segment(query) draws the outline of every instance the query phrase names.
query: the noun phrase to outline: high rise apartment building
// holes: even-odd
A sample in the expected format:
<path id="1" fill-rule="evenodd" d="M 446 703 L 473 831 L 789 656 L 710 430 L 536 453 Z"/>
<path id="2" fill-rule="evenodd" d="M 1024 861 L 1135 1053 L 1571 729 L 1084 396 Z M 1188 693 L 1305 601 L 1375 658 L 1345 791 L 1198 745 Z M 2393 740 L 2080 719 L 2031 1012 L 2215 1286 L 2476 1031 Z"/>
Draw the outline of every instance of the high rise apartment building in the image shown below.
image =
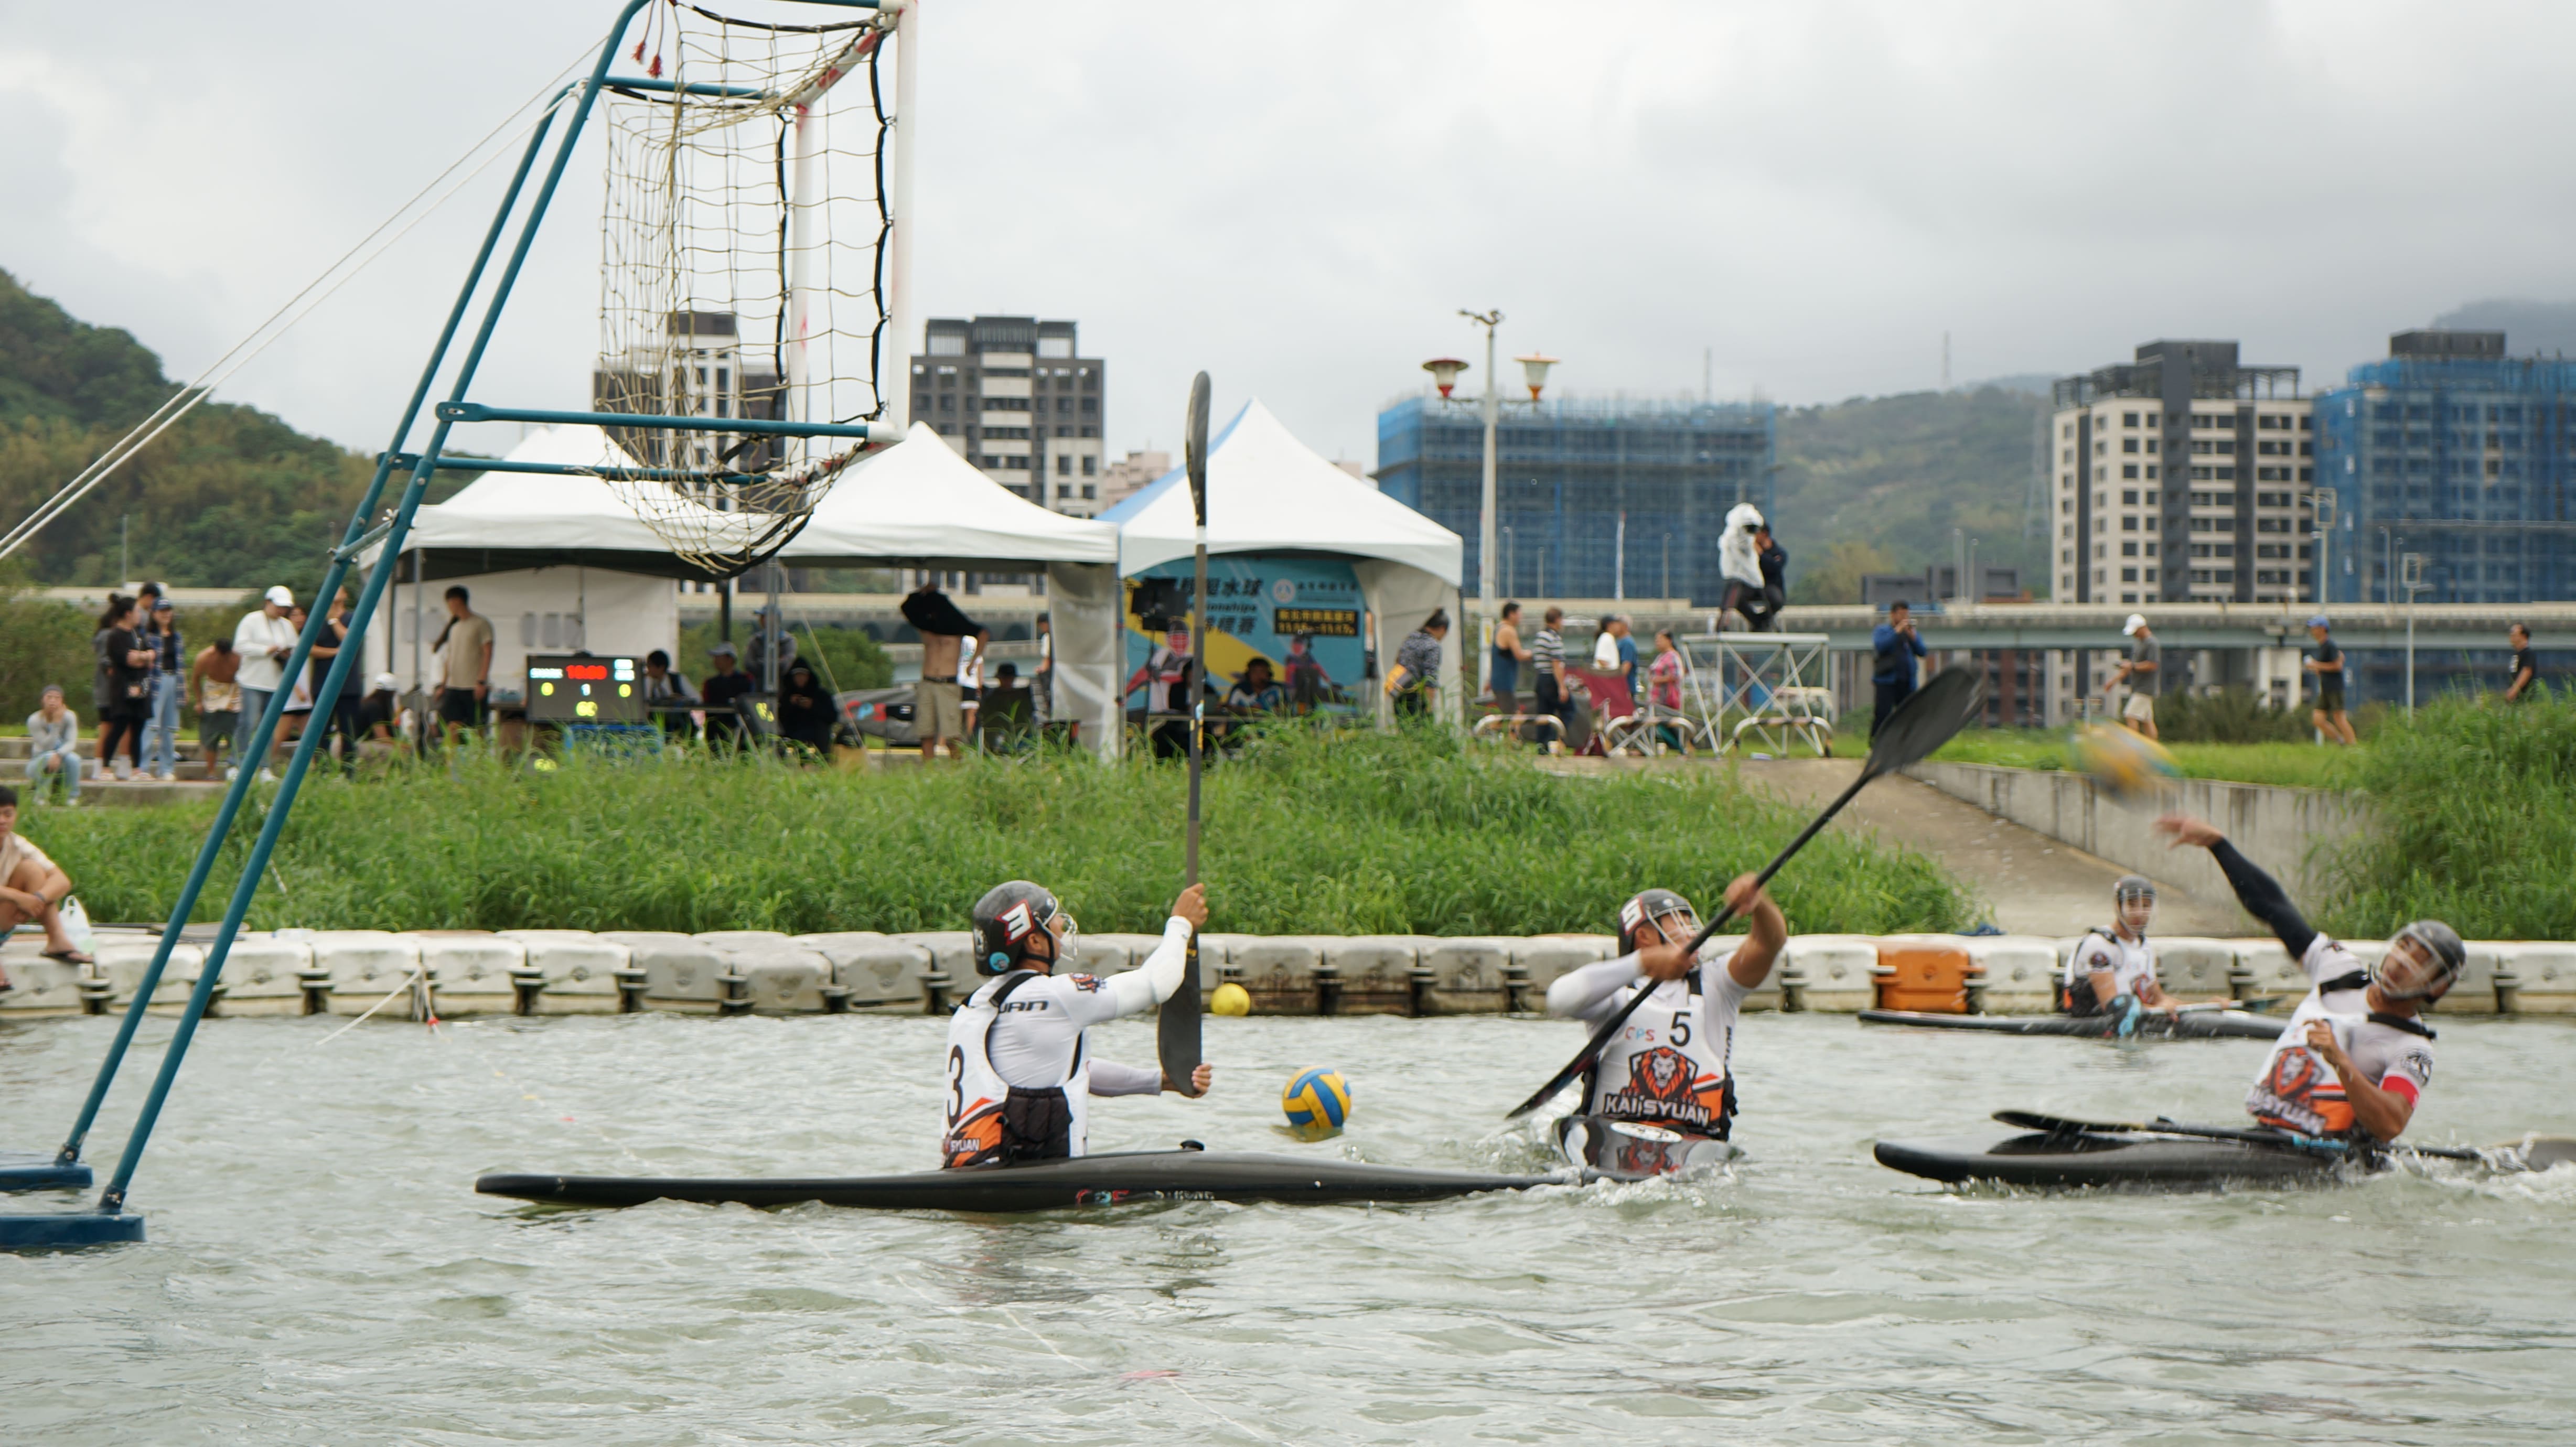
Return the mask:
<path id="1" fill-rule="evenodd" d="M 2054 388 L 2054 596 L 2063 601 L 2133 604 L 2160 602 L 2293 602 L 2312 598 L 2314 438 L 2310 401 L 2298 394 L 2298 368 L 2240 366 L 2234 341 L 2156 341 L 2138 347 L 2135 361 L 2060 380 Z"/>
<path id="2" fill-rule="evenodd" d="M 1098 504 L 1104 510 L 1113 506 L 1172 471 L 1172 458 L 1168 452 L 1157 450 L 1131 450 L 1125 457 L 1103 466 Z"/>
<path id="3" fill-rule="evenodd" d="M 972 320 L 934 319 L 926 324 L 925 353 L 912 357 L 912 420 L 929 424 L 960 453 L 997 482 L 1024 498 L 1072 516 L 1092 517 L 1102 509 L 1102 427 L 1105 414 L 1105 363 L 1079 355 L 1076 323 L 1020 317 L 977 317 Z"/>

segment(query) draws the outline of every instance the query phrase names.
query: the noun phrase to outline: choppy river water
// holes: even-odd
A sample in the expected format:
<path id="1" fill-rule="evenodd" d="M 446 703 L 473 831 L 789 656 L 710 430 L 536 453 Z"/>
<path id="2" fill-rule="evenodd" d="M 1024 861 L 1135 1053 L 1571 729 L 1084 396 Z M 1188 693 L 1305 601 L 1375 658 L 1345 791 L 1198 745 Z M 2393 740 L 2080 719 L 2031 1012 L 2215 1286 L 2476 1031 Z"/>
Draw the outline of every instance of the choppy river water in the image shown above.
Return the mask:
<path id="1" fill-rule="evenodd" d="M 2166 1196 L 1956 1193 L 1879 1168 L 1867 1156 L 1876 1136 L 1973 1134 L 1993 1107 L 2232 1120 L 2264 1048 L 2247 1041 L 2114 1045 L 1890 1032 L 1827 1016 L 1751 1016 L 1736 1052 L 1749 1160 L 1723 1176 L 1639 1186 L 1560 1188 L 1408 1208 L 1151 1205 L 1012 1220 L 656 1205 L 620 1212 L 547 1213 L 471 1194 L 475 1174 L 497 1169 L 619 1174 L 873 1173 L 929 1166 L 941 1088 L 939 1022 L 893 1018 L 709 1019 L 649 1016 L 366 1026 L 324 1044 L 331 1020 L 221 1020 L 204 1031 L 134 1195 L 153 1235 L 148 1245 L 0 1261 L 0 1438 L 54 1445 L 208 1440 L 274 1443 L 1016 1443 L 1545 1441 L 2058 1442 L 2073 1440 L 2563 1443 L 2576 1413 L 2576 1167 L 2524 1179 L 2407 1173 L 2339 1187 Z M 1497 1117 L 1580 1042 L 1572 1025 L 1476 1019 L 1211 1020 L 1212 1097 L 1100 1102 L 1094 1145 L 1343 1151 L 1391 1162 L 1540 1168 L 1543 1153 Z M 2576 1027 L 2455 1021 L 2442 1029 L 2441 1072 L 2418 1119 L 2422 1139 L 2486 1143 L 2530 1128 L 2576 1134 Z M 61 1131 L 107 1039 L 106 1020 L 0 1026 L 0 1144 L 34 1149 Z M 1273 1131 L 1278 1088 L 1295 1068 L 1342 1068 L 1357 1094 L 1355 1124 L 1340 1142 L 1304 1147 Z M 96 1141 L 110 1160 L 169 1024 L 155 1021 Z M 1148 1026 L 1107 1029 L 1109 1058 L 1150 1060 Z"/>

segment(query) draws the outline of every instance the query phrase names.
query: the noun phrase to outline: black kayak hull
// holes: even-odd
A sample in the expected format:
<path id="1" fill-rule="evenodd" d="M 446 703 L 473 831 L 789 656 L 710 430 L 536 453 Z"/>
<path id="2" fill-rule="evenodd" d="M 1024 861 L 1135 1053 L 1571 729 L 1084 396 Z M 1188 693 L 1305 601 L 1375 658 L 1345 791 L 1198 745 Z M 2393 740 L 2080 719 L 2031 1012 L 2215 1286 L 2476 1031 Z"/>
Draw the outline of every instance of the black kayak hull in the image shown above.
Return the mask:
<path id="1" fill-rule="evenodd" d="M 1880 1165 L 1944 1183 L 1987 1182 L 2017 1186 L 2197 1188 L 2238 1182 L 2269 1183 L 2321 1179 L 2336 1170 L 2337 1158 L 2322 1153 L 2235 1141 L 2149 1135 L 2090 1133 L 2021 1133 L 1997 1140 L 1983 1137 L 1926 1141 L 1878 1141 L 1873 1150 Z"/>
<path id="2" fill-rule="evenodd" d="M 1740 1159 L 1745 1152 L 1728 1141 L 1596 1116 L 1578 1115 L 1561 1118 L 1554 1125 L 1554 1138 L 1559 1154 L 1589 1179 L 1634 1182 L 1722 1166 Z"/>
<path id="3" fill-rule="evenodd" d="M 477 1193 L 563 1206 L 624 1207 L 660 1200 L 773 1207 L 812 1203 L 863 1209 L 940 1211 L 1007 1214 L 1153 1201 L 1195 1200 L 1313 1204 L 1361 1202 L 1411 1203 L 1548 1184 L 1566 1177 L 1463 1172 L 1380 1165 L 1341 1159 L 1183 1150 L 1096 1155 L 1000 1167 L 969 1168 L 873 1177 L 712 1179 L 492 1174 L 477 1179 Z"/>
<path id="4" fill-rule="evenodd" d="M 2030 1036 L 2114 1038 L 2114 1022 L 2107 1016 L 1989 1016 L 1868 1009 L 1858 1012 L 1861 1023 Z M 2205 1010 L 2170 1016 L 2155 1011 L 2142 1017 L 2136 1037 L 2166 1039 L 2277 1039 L 2287 1021 L 2230 1010 Z"/>

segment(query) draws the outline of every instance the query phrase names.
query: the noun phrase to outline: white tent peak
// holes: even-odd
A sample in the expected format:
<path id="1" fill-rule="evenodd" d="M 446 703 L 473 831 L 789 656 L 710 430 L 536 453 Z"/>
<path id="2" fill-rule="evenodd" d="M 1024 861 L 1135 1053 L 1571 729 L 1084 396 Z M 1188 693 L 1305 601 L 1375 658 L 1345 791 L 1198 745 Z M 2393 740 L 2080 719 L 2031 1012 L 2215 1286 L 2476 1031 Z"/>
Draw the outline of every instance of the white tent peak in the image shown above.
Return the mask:
<path id="1" fill-rule="evenodd" d="M 843 476 L 817 505 L 809 523 L 779 555 L 784 562 L 805 566 L 859 566 L 965 564 L 989 570 L 995 562 L 1112 564 L 1118 556 L 1115 530 L 1106 523 L 1057 513 L 1011 492 L 964 459 L 930 425 L 915 421 L 902 442 L 864 459 Z"/>
<path id="2" fill-rule="evenodd" d="M 1207 461 L 1210 553 L 1308 552 L 1384 560 L 1422 570 L 1455 589 L 1463 572 L 1463 543 L 1457 534 L 1354 477 L 1302 443 L 1257 398 L 1248 401 L 1210 443 Z M 1178 468 L 1103 514 L 1102 521 L 1119 525 L 1119 571 L 1128 575 L 1194 553 L 1196 519 L 1184 473 Z"/>

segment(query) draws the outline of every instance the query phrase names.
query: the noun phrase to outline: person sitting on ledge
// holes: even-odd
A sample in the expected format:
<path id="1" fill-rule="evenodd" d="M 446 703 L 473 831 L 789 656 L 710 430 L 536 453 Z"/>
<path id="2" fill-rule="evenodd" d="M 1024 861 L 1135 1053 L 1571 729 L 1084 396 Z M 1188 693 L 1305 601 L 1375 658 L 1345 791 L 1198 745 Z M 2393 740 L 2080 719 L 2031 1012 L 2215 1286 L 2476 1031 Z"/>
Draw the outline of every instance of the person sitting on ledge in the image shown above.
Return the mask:
<path id="1" fill-rule="evenodd" d="M 68 877 L 41 849 L 16 831 L 19 801 L 18 790 L 0 785 L 0 942 L 18 927 L 31 922 L 40 924 L 48 937 L 43 957 L 75 965 L 93 965 L 94 957 L 76 947 L 61 917 L 60 905 L 73 891 Z M 0 974 L 0 992 L 14 987 Z"/>

